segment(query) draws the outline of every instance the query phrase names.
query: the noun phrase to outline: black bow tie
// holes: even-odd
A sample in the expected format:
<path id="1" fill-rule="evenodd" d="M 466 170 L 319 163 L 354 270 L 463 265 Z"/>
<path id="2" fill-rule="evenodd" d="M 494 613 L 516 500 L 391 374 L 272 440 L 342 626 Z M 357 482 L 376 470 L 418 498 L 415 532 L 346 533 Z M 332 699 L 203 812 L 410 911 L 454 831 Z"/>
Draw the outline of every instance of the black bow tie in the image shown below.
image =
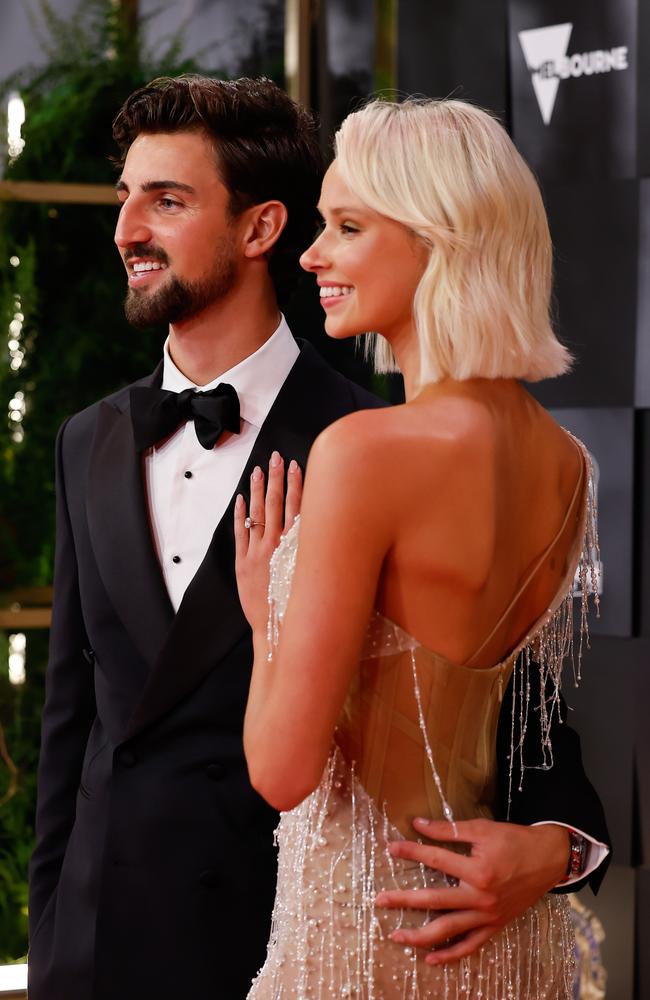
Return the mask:
<path id="1" fill-rule="evenodd" d="M 197 437 L 203 447 L 211 451 L 225 429 L 235 434 L 240 432 L 240 408 L 238 396 L 234 386 L 222 382 L 215 388 L 206 392 L 197 392 L 189 388 L 179 393 L 150 387 L 135 387 L 130 391 L 131 414 L 137 451 L 143 451 L 172 434 L 182 422 L 193 420 Z"/>

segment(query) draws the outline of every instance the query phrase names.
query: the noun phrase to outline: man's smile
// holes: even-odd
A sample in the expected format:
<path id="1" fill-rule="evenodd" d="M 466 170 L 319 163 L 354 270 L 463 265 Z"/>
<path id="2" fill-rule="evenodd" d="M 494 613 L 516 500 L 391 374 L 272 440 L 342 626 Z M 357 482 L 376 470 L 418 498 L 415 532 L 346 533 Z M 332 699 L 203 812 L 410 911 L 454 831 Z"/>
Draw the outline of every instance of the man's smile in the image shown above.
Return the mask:
<path id="1" fill-rule="evenodd" d="M 128 276 L 128 283 L 130 287 L 138 287 L 144 284 L 150 284 L 157 280 L 160 272 L 167 269 L 167 264 L 161 261 L 149 259 L 132 259 L 125 262 L 126 264 Z"/>

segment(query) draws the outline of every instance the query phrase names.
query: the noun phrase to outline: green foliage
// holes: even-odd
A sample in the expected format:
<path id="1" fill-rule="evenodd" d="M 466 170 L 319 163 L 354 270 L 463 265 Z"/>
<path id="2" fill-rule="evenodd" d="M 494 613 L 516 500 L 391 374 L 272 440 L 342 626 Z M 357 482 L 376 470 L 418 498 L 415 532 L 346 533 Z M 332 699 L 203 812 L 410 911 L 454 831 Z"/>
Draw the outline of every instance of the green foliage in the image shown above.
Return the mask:
<path id="1" fill-rule="evenodd" d="M 0 963 L 20 960 L 26 953 L 27 931 L 27 889 L 26 872 L 32 845 L 33 818 L 36 786 L 36 768 L 38 753 L 40 709 L 42 700 L 43 672 L 46 656 L 47 634 L 42 632 L 27 632 L 31 669 L 30 683 L 17 687 L 10 684 L 6 673 L 0 675 L 0 727 L 18 774 L 15 793 L 0 808 Z M 0 803 L 12 790 L 11 774 L 5 762 L 0 760 Z M 0 632 L 0 655 L 6 663 L 6 639 Z"/>

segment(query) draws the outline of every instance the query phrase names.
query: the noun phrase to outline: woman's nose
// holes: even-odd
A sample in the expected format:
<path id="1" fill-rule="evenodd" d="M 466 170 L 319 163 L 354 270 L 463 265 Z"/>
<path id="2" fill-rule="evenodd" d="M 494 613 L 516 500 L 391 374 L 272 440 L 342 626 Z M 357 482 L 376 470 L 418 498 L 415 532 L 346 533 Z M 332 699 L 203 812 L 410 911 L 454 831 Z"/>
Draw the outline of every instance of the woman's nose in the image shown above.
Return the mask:
<path id="1" fill-rule="evenodd" d="M 299 263 L 303 269 L 310 272 L 314 272 L 322 269 L 328 266 L 322 242 L 323 233 L 320 233 L 308 249 L 301 255 Z"/>

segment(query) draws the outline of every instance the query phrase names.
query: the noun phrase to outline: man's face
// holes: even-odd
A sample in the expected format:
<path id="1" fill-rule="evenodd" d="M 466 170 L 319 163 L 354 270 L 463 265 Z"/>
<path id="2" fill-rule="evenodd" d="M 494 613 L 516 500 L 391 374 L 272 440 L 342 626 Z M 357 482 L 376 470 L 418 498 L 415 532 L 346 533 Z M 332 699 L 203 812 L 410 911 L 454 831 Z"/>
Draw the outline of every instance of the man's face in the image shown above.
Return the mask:
<path id="1" fill-rule="evenodd" d="M 229 193 L 218 175 L 213 148 L 201 132 L 139 134 L 129 149 L 117 189 L 121 207 L 114 238 L 125 264 L 128 276 L 128 290 L 125 303 L 126 318 L 135 326 L 147 326 L 165 323 L 179 324 L 196 316 L 231 290 L 236 280 L 240 253 L 236 243 L 237 228 L 228 213 Z"/>

